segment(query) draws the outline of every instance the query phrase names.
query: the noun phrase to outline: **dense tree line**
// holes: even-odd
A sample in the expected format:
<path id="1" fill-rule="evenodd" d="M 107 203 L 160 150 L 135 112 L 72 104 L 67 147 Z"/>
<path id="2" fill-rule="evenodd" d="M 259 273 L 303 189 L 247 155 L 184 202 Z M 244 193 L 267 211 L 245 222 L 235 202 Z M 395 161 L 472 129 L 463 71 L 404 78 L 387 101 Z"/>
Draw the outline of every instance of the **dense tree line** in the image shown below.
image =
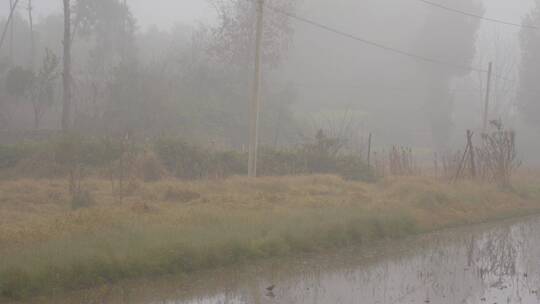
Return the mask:
<path id="1" fill-rule="evenodd" d="M 37 51 L 33 54 L 18 52 L 11 58 L 4 47 L 0 52 L 0 83 L 5 89 L 0 90 L 1 124 L 4 130 L 56 129 L 64 128 L 90 135 L 111 135 L 144 138 L 161 135 L 179 135 L 198 144 L 240 148 L 244 145 L 247 132 L 247 114 L 251 69 L 250 60 L 254 42 L 250 33 L 254 28 L 253 5 L 245 1 L 214 2 L 214 6 L 220 18 L 218 25 L 178 26 L 168 32 L 154 28 L 142 30 L 137 27 L 137 21 L 123 0 L 76 0 L 66 2 L 69 7 L 69 23 L 60 15 L 50 15 L 34 25 Z M 265 110 L 263 121 L 263 140 L 291 142 L 299 132 L 289 107 L 295 95 L 288 86 L 284 86 L 275 90 L 264 92 Z M 285 19 L 268 17 L 266 23 L 265 44 L 269 46 L 264 58 L 265 66 L 270 69 L 280 63 L 292 30 Z M 15 15 L 14 28 L 16 32 L 14 46 L 18 50 L 26 49 L 30 42 L 29 22 L 20 12 Z M 64 25 L 69 25 L 71 60 L 70 76 L 66 77 L 65 60 Z M 294 1 L 287 1 L 275 4 L 293 8 Z M 29 64 L 34 58 L 43 63 L 38 68 Z M 276 132 L 273 128 L 277 124 L 281 125 Z M 65 91 L 66 83 L 70 91 Z"/>

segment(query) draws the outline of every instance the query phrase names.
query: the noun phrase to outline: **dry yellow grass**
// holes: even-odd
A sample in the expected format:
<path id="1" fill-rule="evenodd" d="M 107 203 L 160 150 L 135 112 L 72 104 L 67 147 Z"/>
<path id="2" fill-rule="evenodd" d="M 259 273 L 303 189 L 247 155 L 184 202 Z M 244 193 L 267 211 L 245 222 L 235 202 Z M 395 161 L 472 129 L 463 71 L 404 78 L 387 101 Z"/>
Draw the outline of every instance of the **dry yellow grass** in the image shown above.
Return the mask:
<path id="1" fill-rule="evenodd" d="M 256 180 L 241 178 L 201 182 L 183 182 L 168 180 L 155 183 L 132 183 L 122 203 L 113 195 L 108 180 L 90 179 L 85 182 L 85 188 L 92 193 L 96 205 L 86 209 L 72 210 L 64 180 L 15 180 L 0 182 L 0 293 L 7 297 L 17 297 L 95 285 L 129 277 L 176 272 L 186 272 L 234 263 L 249 259 L 318 250 L 322 248 L 364 243 L 369 241 L 438 229 L 458 224 L 471 223 L 540 211 L 540 185 L 537 178 L 530 176 L 519 178 L 513 191 L 502 191 L 491 185 L 467 182 L 453 185 L 420 177 L 386 179 L 374 184 L 348 182 L 333 176 L 263 178 Z"/>

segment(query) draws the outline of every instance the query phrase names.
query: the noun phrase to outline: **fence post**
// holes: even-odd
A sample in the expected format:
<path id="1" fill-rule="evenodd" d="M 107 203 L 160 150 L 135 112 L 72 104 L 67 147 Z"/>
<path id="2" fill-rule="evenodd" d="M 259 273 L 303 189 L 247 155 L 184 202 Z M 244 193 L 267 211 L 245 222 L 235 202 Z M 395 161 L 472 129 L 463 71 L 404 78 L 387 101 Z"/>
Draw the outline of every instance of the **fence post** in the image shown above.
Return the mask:
<path id="1" fill-rule="evenodd" d="M 371 167 L 371 154 L 372 138 L 372 133 L 369 134 L 368 144 L 367 161 L 368 168 L 369 167 Z"/>

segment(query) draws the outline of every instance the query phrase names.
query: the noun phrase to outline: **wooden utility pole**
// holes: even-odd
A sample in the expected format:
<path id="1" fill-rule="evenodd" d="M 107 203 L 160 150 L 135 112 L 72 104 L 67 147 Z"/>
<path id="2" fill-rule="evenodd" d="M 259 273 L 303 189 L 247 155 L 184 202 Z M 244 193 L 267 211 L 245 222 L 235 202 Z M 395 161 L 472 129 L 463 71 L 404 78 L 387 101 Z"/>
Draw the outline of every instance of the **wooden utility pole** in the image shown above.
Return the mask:
<path id="1" fill-rule="evenodd" d="M 33 8 L 32 4 L 32 0 L 28 0 L 28 14 L 30 30 L 31 47 L 30 50 L 30 66 L 33 72 L 34 69 L 35 51 L 35 43 L 33 25 L 33 16 L 32 12 Z"/>
<path id="2" fill-rule="evenodd" d="M 128 32 L 127 34 L 128 28 L 128 9 L 127 0 L 123 0 L 123 10 L 122 31 L 122 35 L 121 40 L 122 38 L 121 47 L 121 60 L 124 61 L 126 60 L 127 44 L 127 38 Z"/>
<path id="3" fill-rule="evenodd" d="M 13 59 L 14 47 L 13 42 L 14 44 L 14 23 L 13 19 L 11 19 L 10 26 L 10 43 L 9 56 L 9 60 L 10 64 L 13 64 Z M 9 0 L 10 4 L 10 11 L 15 11 L 13 0 Z"/>
<path id="4" fill-rule="evenodd" d="M 487 129 L 488 123 L 489 109 L 491 90 L 492 70 L 493 64 L 491 61 L 488 68 L 487 83 L 485 99 L 484 111 L 483 118 L 483 133 L 485 133 Z"/>
<path id="5" fill-rule="evenodd" d="M 257 15 L 256 38 L 256 45 L 255 60 L 254 75 L 251 104 L 250 109 L 250 120 L 249 143 L 248 175 L 250 177 L 257 177 L 257 171 L 258 148 L 259 134 L 260 101 L 261 63 L 262 42 L 263 34 L 264 0 L 257 0 Z"/>
<path id="6" fill-rule="evenodd" d="M 63 53 L 63 103 L 62 112 L 61 127 L 63 132 L 67 132 L 69 130 L 70 122 L 70 117 L 72 93 L 71 82 L 72 80 L 71 73 L 71 13 L 70 0 L 63 0 L 64 10 L 64 39 L 63 44 L 64 48 Z"/>

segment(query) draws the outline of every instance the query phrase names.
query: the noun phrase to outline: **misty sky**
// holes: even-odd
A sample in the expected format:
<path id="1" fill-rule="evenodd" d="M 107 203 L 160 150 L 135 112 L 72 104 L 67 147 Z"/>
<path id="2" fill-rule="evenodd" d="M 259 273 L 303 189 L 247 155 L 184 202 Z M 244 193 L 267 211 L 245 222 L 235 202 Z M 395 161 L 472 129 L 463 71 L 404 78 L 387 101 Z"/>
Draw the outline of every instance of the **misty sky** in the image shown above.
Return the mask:
<path id="1" fill-rule="evenodd" d="M 211 9 L 205 0 L 128 0 L 129 3 L 142 28 L 152 25 L 156 25 L 162 28 L 168 28 L 177 23 L 183 23 L 192 24 L 198 21 L 206 21 L 211 19 Z M 484 0 L 484 3 L 487 8 L 486 16 L 502 19 L 512 22 L 520 22 L 523 14 L 529 10 L 533 0 Z M 34 4 L 37 16 L 48 14 L 55 11 L 60 11 L 61 5 L 61 0 L 34 0 Z M 2 5 L 0 5 L 0 15 L 7 15 L 8 1 L 2 1 Z M 436 2 L 452 7 L 453 0 L 439 0 Z M 406 0 L 411 1 L 411 5 L 425 5 L 413 0 Z M 395 1 L 406 1 L 404 0 L 380 0 L 387 1 L 389 6 Z"/>
<path id="2" fill-rule="evenodd" d="M 169 28 L 177 23 L 183 23 L 192 24 L 200 20 L 206 20 L 210 18 L 210 9 L 205 0 L 128 0 L 128 3 L 131 7 L 141 27 L 146 27 L 154 24 L 162 28 Z M 62 0 L 33 0 L 37 17 L 49 14 L 53 12 L 60 12 Z M 0 15 L 6 16 L 10 3 L 6 0 L 0 4 Z"/>

